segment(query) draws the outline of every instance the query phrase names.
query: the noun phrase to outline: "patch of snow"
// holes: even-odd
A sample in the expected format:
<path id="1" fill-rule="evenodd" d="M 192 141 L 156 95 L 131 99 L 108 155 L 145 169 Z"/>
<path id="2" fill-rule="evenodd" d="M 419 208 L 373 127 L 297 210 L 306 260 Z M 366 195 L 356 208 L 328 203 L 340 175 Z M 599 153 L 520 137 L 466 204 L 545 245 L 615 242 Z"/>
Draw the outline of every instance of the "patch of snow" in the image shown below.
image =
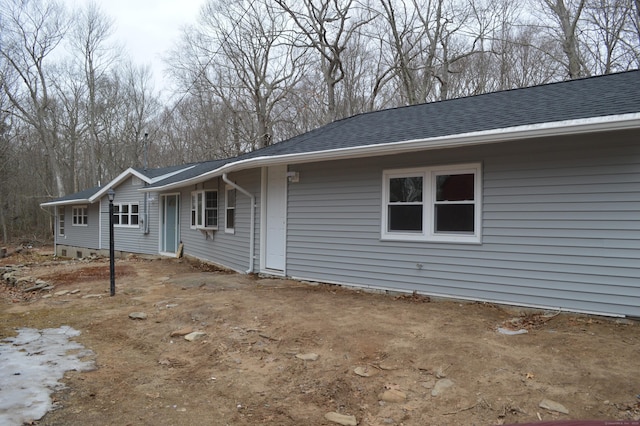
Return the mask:
<path id="1" fill-rule="evenodd" d="M 80 332 L 68 326 L 42 330 L 26 328 L 18 329 L 18 336 L 4 339 L 0 346 L 0 425 L 20 425 L 42 418 L 53 406 L 50 396 L 51 393 L 64 387 L 59 381 L 67 370 L 90 371 L 96 368 L 93 359 L 85 361 L 85 357 L 93 357 L 94 353 L 76 342 L 68 339 L 78 336 Z"/>

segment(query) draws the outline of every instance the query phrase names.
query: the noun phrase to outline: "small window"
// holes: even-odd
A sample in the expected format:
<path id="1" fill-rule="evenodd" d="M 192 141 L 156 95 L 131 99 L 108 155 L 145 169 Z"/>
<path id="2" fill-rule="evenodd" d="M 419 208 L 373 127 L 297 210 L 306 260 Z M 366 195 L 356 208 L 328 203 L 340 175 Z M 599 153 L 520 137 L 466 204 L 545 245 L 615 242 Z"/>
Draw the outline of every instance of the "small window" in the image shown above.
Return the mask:
<path id="1" fill-rule="evenodd" d="M 60 236 L 64 236 L 65 234 L 65 207 L 61 205 L 58 209 L 58 235 Z"/>
<path id="2" fill-rule="evenodd" d="M 113 222 L 115 226 L 120 225 L 120 205 L 118 204 L 113 204 Z"/>
<path id="3" fill-rule="evenodd" d="M 72 226 L 88 226 L 88 210 L 87 206 L 72 206 Z"/>
<path id="4" fill-rule="evenodd" d="M 191 217 L 190 226 L 192 229 L 196 229 L 198 224 L 198 218 L 199 220 L 198 213 L 199 211 L 198 206 L 199 196 L 199 192 L 192 192 L 191 195 Z"/>
<path id="5" fill-rule="evenodd" d="M 225 216 L 226 220 L 225 225 L 225 232 L 230 233 L 235 233 L 235 219 L 236 197 L 236 189 L 229 187 L 226 189 L 225 206 Z"/>
<path id="6" fill-rule="evenodd" d="M 137 204 L 132 204 L 131 207 L 130 220 L 130 224 L 133 226 L 138 226 L 139 224 L 139 205 Z"/>
<path id="7" fill-rule="evenodd" d="M 136 203 L 114 203 L 113 208 L 113 218 L 114 226 L 125 227 L 139 227 L 139 205 Z"/>
<path id="8" fill-rule="evenodd" d="M 430 167 L 415 169 L 384 171 L 383 179 L 382 239 L 438 241 L 449 242 L 480 242 L 480 200 L 481 182 L 480 164 L 467 164 L 456 166 Z"/>
<path id="9" fill-rule="evenodd" d="M 193 229 L 217 229 L 218 225 L 218 195 L 217 191 L 214 190 L 210 191 L 196 191 L 191 193 L 191 220 L 190 227 Z"/>
<path id="10" fill-rule="evenodd" d="M 217 228 L 218 224 L 218 204 L 217 191 L 205 191 L 204 216 L 204 222 L 205 228 Z"/>

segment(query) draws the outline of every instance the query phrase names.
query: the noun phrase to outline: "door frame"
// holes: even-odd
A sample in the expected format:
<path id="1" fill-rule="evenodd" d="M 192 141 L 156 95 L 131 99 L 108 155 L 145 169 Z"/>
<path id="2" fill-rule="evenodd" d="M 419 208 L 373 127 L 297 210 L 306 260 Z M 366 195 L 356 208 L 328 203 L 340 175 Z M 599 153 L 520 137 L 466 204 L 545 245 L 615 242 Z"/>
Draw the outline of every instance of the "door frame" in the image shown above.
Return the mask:
<path id="1" fill-rule="evenodd" d="M 287 209 L 288 193 L 287 189 L 288 183 L 286 175 L 288 168 L 287 164 L 280 166 L 268 166 L 262 167 L 261 174 L 261 202 L 260 225 L 260 271 L 271 275 L 282 276 L 286 276 L 287 252 L 286 242 L 287 240 Z M 284 210 L 283 247 L 284 265 L 282 270 L 276 269 L 269 269 L 266 265 L 267 235 L 267 213 L 268 183 L 269 169 L 274 169 L 281 168 L 285 178 L 284 183 L 282 202 L 284 205 Z"/>
<path id="2" fill-rule="evenodd" d="M 177 257 L 180 240 L 180 192 L 172 193 L 160 194 L 159 211 L 159 253 L 164 256 Z M 176 252 L 168 252 L 163 250 L 165 245 L 165 232 L 164 221 L 166 213 L 166 197 L 176 197 L 176 230 L 175 234 L 176 240 Z"/>

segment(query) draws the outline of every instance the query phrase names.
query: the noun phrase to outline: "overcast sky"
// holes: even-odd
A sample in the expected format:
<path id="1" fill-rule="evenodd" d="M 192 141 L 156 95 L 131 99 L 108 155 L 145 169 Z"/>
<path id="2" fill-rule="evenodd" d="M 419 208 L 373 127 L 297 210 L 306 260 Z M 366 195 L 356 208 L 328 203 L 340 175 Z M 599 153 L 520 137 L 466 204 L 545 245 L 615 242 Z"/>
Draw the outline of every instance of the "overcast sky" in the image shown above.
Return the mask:
<path id="1" fill-rule="evenodd" d="M 156 89 L 162 89 L 162 82 L 164 65 L 161 58 L 178 40 L 181 28 L 186 25 L 195 23 L 201 6 L 207 0 L 110 0 L 97 2 L 103 12 L 114 20 L 115 33 L 114 40 L 122 44 L 134 63 L 140 65 L 147 64 L 151 66 L 156 83 Z M 86 4 L 90 0 L 63 0 L 70 7 Z"/>

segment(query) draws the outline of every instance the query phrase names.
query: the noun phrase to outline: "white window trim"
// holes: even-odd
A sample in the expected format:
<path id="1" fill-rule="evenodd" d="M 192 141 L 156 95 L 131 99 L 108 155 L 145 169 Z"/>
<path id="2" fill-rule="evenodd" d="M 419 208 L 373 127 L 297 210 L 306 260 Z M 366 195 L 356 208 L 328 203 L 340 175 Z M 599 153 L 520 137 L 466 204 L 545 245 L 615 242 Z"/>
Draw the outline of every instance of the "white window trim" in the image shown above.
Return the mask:
<path id="1" fill-rule="evenodd" d="M 202 194 L 202 191 L 191 191 L 190 212 L 190 229 L 198 229 L 198 199 L 200 194 Z M 201 217 L 203 221 L 204 220 L 202 215 Z M 199 212 L 202 214 L 204 212 Z M 195 218 L 194 216 L 195 213 Z"/>
<path id="2" fill-rule="evenodd" d="M 384 170 L 383 174 L 382 193 L 381 240 L 396 241 L 415 241 L 481 244 L 482 202 L 482 172 L 481 163 L 466 163 L 453 165 L 416 168 Z M 474 234 L 436 233 L 434 220 L 436 191 L 435 184 L 435 176 L 445 173 L 464 174 L 474 173 Z M 391 178 L 408 177 L 421 176 L 423 180 L 423 224 L 421 232 L 398 232 L 388 231 L 389 182 Z"/>
<path id="3" fill-rule="evenodd" d="M 117 215 L 118 215 L 120 219 L 118 224 L 114 224 L 114 227 L 123 228 L 140 228 L 140 221 L 141 217 L 140 212 L 139 203 L 133 202 L 130 203 L 124 202 L 120 203 L 113 203 L 114 207 L 114 213 L 115 211 L 115 207 L 118 206 L 118 211 Z M 128 216 L 128 224 L 122 224 L 122 215 L 123 217 L 122 208 L 123 204 L 128 206 L 128 213 L 125 215 Z M 131 216 L 138 216 L 138 224 L 131 224 Z M 138 206 L 138 212 L 134 214 L 132 212 L 132 206 Z"/>
<path id="4" fill-rule="evenodd" d="M 235 227 L 237 219 L 236 209 L 237 203 L 237 192 L 236 194 L 234 206 L 230 207 L 228 203 L 229 198 L 228 193 L 237 190 L 233 187 L 228 184 L 225 188 L 225 233 L 231 234 L 235 234 Z M 227 216 L 230 210 L 234 210 L 234 227 L 232 228 L 227 227 Z"/>
<path id="5" fill-rule="evenodd" d="M 217 230 L 219 226 L 219 203 L 218 190 L 216 189 L 205 189 L 191 192 L 190 219 L 190 229 Z M 216 221 L 218 225 L 212 226 L 205 226 L 206 218 L 206 194 L 211 192 L 216 193 L 216 198 L 217 202 L 216 207 Z M 203 223 L 198 223 L 198 217 L 197 213 L 198 203 L 198 197 L 201 197 L 202 202 L 201 206 L 200 217 Z M 196 212 L 195 223 L 193 223 L 193 213 Z M 194 207 L 194 197 L 195 199 L 195 210 Z"/>
<path id="6" fill-rule="evenodd" d="M 72 206 L 71 224 L 72 226 L 83 227 L 87 227 L 88 225 L 88 218 L 89 214 L 87 205 L 75 205 L 77 206 Z M 87 223 L 75 223 L 78 221 L 75 219 L 79 217 L 86 217 L 87 219 Z M 83 209 L 85 214 L 79 215 L 77 211 L 81 209 Z"/>
<path id="7" fill-rule="evenodd" d="M 65 206 L 62 206 L 58 207 L 58 236 L 63 237 L 65 236 L 66 230 L 66 210 Z"/>

